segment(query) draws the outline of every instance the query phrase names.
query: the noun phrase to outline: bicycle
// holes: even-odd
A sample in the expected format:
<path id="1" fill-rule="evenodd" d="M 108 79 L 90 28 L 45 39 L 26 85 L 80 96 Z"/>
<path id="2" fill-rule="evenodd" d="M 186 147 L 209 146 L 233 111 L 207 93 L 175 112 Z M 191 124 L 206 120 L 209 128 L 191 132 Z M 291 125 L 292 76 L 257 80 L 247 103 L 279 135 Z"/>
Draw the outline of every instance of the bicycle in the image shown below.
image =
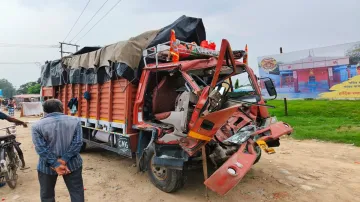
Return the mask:
<path id="1" fill-rule="evenodd" d="M 16 126 L 8 126 L 10 127 L 0 128 L 0 131 L 5 130 L 7 135 L 3 136 L 0 136 L 0 183 L 4 183 L 4 178 L 6 182 L 11 189 L 15 189 L 17 182 L 18 177 L 16 173 L 18 168 L 25 169 L 25 163 L 23 153 L 20 147 L 20 143 L 16 141 Z"/>

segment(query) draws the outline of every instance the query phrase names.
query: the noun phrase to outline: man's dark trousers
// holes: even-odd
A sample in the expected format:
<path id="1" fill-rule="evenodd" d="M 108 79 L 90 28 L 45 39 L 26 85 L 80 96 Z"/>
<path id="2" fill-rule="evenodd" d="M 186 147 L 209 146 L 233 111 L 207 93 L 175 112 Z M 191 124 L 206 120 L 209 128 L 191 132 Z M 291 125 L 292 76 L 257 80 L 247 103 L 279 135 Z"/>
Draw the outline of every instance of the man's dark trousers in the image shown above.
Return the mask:
<path id="1" fill-rule="evenodd" d="M 64 181 L 67 187 L 70 194 L 71 200 L 71 202 L 84 202 L 84 189 L 82 175 L 82 168 L 79 168 L 71 173 L 63 176 Z M 40 184 L 40 188 L 41 202 L 55 202 L 55 187 L 58 175 L 48 175 L 38 171 L 38 177 Z"/>

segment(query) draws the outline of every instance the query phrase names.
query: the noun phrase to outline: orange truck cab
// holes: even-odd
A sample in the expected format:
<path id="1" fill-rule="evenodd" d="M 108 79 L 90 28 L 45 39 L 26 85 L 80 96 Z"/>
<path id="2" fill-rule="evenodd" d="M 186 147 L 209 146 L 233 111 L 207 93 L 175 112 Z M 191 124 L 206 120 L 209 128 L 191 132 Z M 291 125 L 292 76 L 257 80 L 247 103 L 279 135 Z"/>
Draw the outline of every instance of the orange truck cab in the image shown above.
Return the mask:
<path id="1" fill-rule="evenodd" d="M 184 42 L 176 39 L 175 31 L 168 34 L 171 41 L 142 49 L 142 59 L 144 64 L 139 81 L 136 85 L 126 79 L 117 77 L 103 83 L 91 84 L 78 84 L 68 83 L 55 86 L 42 86 L 42 93 L 45 99 L 57 98 L 69 105 L 64 110 L 65 114 L 78 117 L 83 127 L 83 150 L 88 145 L 97 146 L 131 158 L 135 158 L 138 169 L 148 173 L 151 182 L 158 188 L 166 192 L 176 191 L 184 185 L 184 174 L 186 170 L 195 168 L 212 166 L 217 170 L 205 179 L 204 185 L 221 195 L 225 194 L 233 188 L 259 159 L 262 150 L 270 154 L 275 152 L 272 147 L 279 146 L 279 137 L 291 134 L 292 128 L 287 124 L 270 117 L 267 108 L 273 106 L 268 106 L 261 93 L 259 82 L 263 82 L 270 96 L 276 96 L 276 91 L 271 79 L 258 79 L 248 64 L 238 61 L 247 57 L 245 51 L 232 51 L 229 42 L 223 38 L 219 51 L 214 50 L 214 44 L 203 47 L 194 43 Z M 241 85 L 236 89 L 232 82 L 232 78 L 240 78 Z"/>

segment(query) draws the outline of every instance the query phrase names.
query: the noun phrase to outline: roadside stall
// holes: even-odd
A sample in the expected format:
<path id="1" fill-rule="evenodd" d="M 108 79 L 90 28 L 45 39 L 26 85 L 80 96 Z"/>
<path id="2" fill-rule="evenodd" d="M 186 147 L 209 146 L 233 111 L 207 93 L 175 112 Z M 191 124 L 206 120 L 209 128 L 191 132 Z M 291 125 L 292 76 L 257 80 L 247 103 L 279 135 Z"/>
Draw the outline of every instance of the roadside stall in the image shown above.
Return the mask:
<path id="1" fill-rule="evenodd" d="M 42 116 L 43 112 L 41 100 L 41 95 L 39 94 L 21 94 L 23 95 L 18 95 L 14 96 L 16 103 L 17 109 L 21 111 L 20 117 L 29 116 Z"/>

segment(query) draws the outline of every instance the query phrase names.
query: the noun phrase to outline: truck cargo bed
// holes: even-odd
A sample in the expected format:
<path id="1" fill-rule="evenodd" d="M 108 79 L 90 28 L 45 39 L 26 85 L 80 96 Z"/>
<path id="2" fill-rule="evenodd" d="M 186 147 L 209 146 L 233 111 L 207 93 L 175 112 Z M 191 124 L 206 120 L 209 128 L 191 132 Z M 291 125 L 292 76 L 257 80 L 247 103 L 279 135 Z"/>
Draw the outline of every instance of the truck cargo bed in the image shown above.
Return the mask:
<path id="1" fill-rule="evenodd" d="M 120 77 L 119 79 L 106 82 L 102 84 L 68 84 L 60 86 L 48 87 L 42 87 L 42 95 L 45 99 L 56 98 L 62 101 L 64 105 L 64 113 L 70 115 L 70 110 L 67 105 L 71 98 L 78 98 L 78 106 L 76 114 L 71 116 L 79 117 L 84 127 L 101 128 L 107 131 L 112 131 L 116 130 L 116 132 L 124 135 L 133 133 L 132 124 L 133 105 L 136 97 L 137 87 L 125 79 Z M 84 94 L 87 90 L 90 94 L 90 100 L 84 99 Z"/>

